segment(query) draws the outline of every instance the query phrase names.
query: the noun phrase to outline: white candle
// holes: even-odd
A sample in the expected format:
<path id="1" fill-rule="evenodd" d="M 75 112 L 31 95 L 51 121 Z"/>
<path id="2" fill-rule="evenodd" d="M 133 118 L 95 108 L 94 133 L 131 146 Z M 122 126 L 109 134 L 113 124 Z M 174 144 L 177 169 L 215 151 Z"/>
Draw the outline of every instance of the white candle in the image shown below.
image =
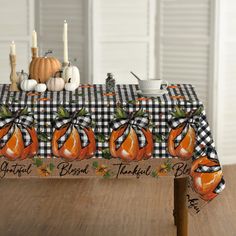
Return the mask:
<path id="1" fill-rule="evenodd" d="M 16 55 L 16 47 L 14 42 L 13 40 L 10 46 L 10 54 L 12 55 Z"/>
<path id="2" fill-rule="evenodd" d="M 35 30 L 32 32 L 32 48 L 37 48 L 37 34 Z"/>
<path id="3" fill-rule="evenodd" d="M 64 62 L 66 63 L 70 62 L 68 60 L 68 29 L 66 20 L 64 20 L 64 29 L 63 34 L 64 50 Z"/>

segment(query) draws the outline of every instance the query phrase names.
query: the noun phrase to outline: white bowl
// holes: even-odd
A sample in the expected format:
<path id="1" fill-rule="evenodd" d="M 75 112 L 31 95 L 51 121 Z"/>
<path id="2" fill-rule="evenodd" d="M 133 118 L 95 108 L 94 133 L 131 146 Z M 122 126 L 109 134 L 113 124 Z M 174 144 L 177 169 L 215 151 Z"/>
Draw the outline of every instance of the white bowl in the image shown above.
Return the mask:
<path id="1" fill-rule="evenodd" d="M 162 89 L 161 88 L 161 85 L 165 85 L 165 86 L 164 90 L 168 85 L 168 82 L 160 79 L 151 79 L 147 80 L 141 80 L 137 81 L 139 82 L 139 87 L 141 91 L 158 90 Z"/>

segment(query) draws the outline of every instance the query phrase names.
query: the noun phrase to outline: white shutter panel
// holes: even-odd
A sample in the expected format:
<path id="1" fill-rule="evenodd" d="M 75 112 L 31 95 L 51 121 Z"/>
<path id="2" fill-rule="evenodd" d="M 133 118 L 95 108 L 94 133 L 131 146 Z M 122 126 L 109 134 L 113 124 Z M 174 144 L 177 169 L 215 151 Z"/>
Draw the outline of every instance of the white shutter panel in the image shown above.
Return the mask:
<path id="1" fill-rule="evenodd" d="M 218 110 L 218 141 L 219 153 L 222 158 L 223 163 L 226 164 L 236 163 L 235 152 L 235 146 L 236 144 L 235 139 L 236 127 L 235 123 L 236 117 L 236 54 L 236 4 L 235 0 L 222 0 L 219 8 L 220 12 L 220 26 L 221 26 L 219 34 L 220 36 L 220 48 L 221 48 L 219 56 L 219 85 L 217 106 Z"/>
<path id="2" fill-rule="evenodd" d="M 63 61 L 63 42 L 62 38 L 63 30 L 63 25 L 65 19 L 68 23 L 68 33 L 69 55 L 69 59 L 71 62 L 79 67 L 81 75 L 81 81 L 84 82 L 87 78 L 87 62 L 86 64 L 87 56 L 87 47 L 86 43 L 87 35 L 87 1 L 81 0 L 66 0 L 68 1 L 60 0 L 39 0 L 36 10 L 38 12 L 37 23 L 37 28 L 39 35 L 39 40 L 40 52 L 42 56 L 47 50 L 52 49 L 53 51 L 53 55 Z"/>
<path id="3" fill-rule="evenodd" d="M 23 69 L 28 73 L 28 67 L 30 59 L 31 59 L 30 50 L 31 33 L 33 28 L 34 21 L 34 17 L 33 13 L 34 9 L 33 1 L 29 0 L 10 0 L 6 1 L 4 0 L 0 0 L 0 53 L 0 73 L 1 77 L 0 79 L 0 83 L 10 83 L 10 78 L 9 80 L 10 72 L 9 57 L 10 47 L 10 43 L 14 40 L 16 44 L 17 72 Z"/>
<path id="4" fill-rule="evenodd" d="M 211 0 L 160 0 L 159 11 L 159 15 L 160 27 L 159 32 L 160 36 L 159 59 L 159 76 L 164 79 L 174 83 L 189 83 L 195 85 L 198 95 L 205 105 L 208 106 L 208 95 L 210 76 L 210 57 L 211 53 L 209 44 L 211 35 Z"/>
<path id="5" fill-rule="evenodd" d="M 93 71 L 94 76 L 93 81 L 96 83 L 104 83 L 107 72 L 113 72 L 115 75 L 117 83 L 138 83 L 129 72 L 132 70 L 143 78 L 153 77 L 154 53 L 154 26 L 155 0 L 93 0 L 94 26 L 94 30 L 93 34 L 94 38 L 94 56 L 93 54 L 94 66 Z"/>

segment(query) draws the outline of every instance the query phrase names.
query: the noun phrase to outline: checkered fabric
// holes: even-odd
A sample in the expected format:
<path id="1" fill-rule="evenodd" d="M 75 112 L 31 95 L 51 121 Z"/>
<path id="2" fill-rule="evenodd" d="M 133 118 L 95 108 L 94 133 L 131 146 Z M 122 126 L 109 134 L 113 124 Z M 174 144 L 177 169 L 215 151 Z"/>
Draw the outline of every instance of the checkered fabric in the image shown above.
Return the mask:
<path id="1" fill-rule="evenodd" d="M 90 113 L 92 121 L 95 125 L 94 131 L 95 135 L 102 134 L 107 138 L 111 132 L 111 121 L 113 121 L 116 104 L 121 104 L 129 112 L 135 112 L 141 108 L 149 114 L 150 121 L 152 125 L 152 133 L 164 138 L 158 142 L 155 142 L 153 158 L 172 158 L 167 151 L 167 139 L 171 128 L 168 123 L 171 118 L 171 114 L 176 104 L 188 112 L 202 105 L 197 96 L 193 87 L 187 84 L 179 84 L 168 87 L 168 93 L 160 97 L 144 99 L 138 93 L 139 88 L 138 85 L 117 85 L 116 88 L 115 96 L 109 96 L 106 94 L 105 85 L 85 85 L 81 86 L 74 92 L 65 91 L 57 92 L 53 92 L 47 91 L 37 96 L 31 96 L 26 92 L 9 92 L 9 85 L 0 85 L 0 104 L 8 104 L 10 109 L 14 111 L 28 106 L 28 110 L 33 114 L 37 131 L 45 134 L 51 139 L 54 129 L 52 128 L 55 121 L 57 111 L 59 106 L 62 106 L 71 112 L 81 109 L 83 107 Z M 202 146 L 211 146 L 214 150 L 214 145 L 209 126 L 204 111 L 202 113 L 202 119 L 197 131 L 196 156 L 200 156 L 202 152 Z M 52 157 L 50 140 L 44 140 L 39 142 L 39 155 L 45 157 Z M 94 158 L 102 158 L 101 149 L 108 147 L 108 142 L 97 142 L 97 150 Z"/>
<path id="2" fill-rule="evenodd" d="M 225 180 L 222 178 L 220 182 L 216 188 L 215 189 L 214 191 L 217 195 L 218 194 L 224 190 L 225 188 Z"/>
<path id="3" fill-rule="evenodd" d="M 216 172 L 220 170 L 221 170 L 221 166 L 220 165 L 214 166 L 208 166 L 200 165 L 195 171 L 195 172 L 202 173 L 211 173 Z"/>

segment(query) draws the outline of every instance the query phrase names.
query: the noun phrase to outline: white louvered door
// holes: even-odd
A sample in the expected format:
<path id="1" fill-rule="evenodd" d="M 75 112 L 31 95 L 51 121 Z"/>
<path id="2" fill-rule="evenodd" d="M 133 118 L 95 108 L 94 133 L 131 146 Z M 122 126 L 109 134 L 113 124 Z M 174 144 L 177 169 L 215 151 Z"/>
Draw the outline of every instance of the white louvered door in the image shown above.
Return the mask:
<path id="1" fill-rule="evenodd" d="M 53 51 L 53 55 L 63 61 L 63 43 L 62 39 L 63 27 L 64 20 L 67 20 L 68 24 L 68 32 L 69 54 L 69 59 L 71 62 L 79 67 L 81 75 L 81 82 L 86 82 L 88 74 L 87 73 L 88 47 L 87 43 L 88 29 L 87 21 L 88 9 L 87 10 L 88 1 L 82 0 L 38 0 L 36 7 L 36 14 L 37 30 L 39 34 L 39 44 L 41 56 L 42 55 L 51 48 Z"/>
<path id="2" fill-rule="evenodd" d="M 211 0 L 159 0 L 157 8 L 158 10 L 158 31 L 160 44 L 157 48 L 157 74 L 162 78 L 174 83 L 189 83 L 195 85 L 198 95 L 207 108 L 209 105 L 209 93 L 211 81 L 211 52 L 211 48 L 210 43 L 213 43 L 211 34 L 212 30 L 211 26 L 212 10 L 213 5 Z"/>
<path id="3" fill-rule="evenodd" d="M 236 117 L 236 4 L 235 0 L 221 0 L 219 7 L 220 14 L 219 23 L 220 27 L 219 31 L 220 39 L 220 48 L 218 65 L 219 67 L 219 81 L 218 92 L 217 107 L 218 111 L 217 115 L 218 121 L 218 141 L 219 153 L 223 160 L 223 163 L 226 164 L 236 163 L 235 150 L 236 143 L 235 140 L 236 127 L 235 123 Z"/>
<path id="4" fill-rule="evenodd" d="M 33 29 L 34 21 L 34 0 L 0 0 L 0 53 L 0 73 L 1 77 L 0 79 L 0 83 L 10 83 L 10 78 L 9 80 L 10 72 L 9 59 L 10 45 L 11 41 L 15 41 L 16 45 L 17 71 L 19 71 L 23 69 L 28 72 L 28 66 L 31 59 L 30 50 L 31 33 Z"/>
<path id="5" fill-rule="evenodd" d="M 104 83 L 107 72 L 113 72 L 115 75 L 117 83 L 137 83 L 137 80 L 130 74 L 130 70 L 132 70 L 143 78 L 154 77 L 154 43 L 155 37 L 154 33 L 155 17 L 155 0 L 93 0 L 93 72 L 93 82 L 98 83 Z"/>

